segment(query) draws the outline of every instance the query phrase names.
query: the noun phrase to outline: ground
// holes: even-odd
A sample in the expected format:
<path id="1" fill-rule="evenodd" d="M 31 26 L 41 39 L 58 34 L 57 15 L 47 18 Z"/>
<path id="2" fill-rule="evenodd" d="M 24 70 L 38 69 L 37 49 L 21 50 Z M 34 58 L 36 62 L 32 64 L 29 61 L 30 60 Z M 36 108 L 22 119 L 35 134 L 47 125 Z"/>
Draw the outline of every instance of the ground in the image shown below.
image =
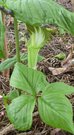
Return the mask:
<path id="1" fill-rule="evenodd" d="M 68 70 L 65 71 L 60 74 L 54 75 L 51 69 L 49 68 L 51 67 L 56 69 L 57 68 L 61 68 L 61 65 L 62 61 L 55 58 L 55 54 L 56 55 L 63 52 L 66 56 L 66 57 L 69 56 L 70 52 L 70 47 L 73 45 L 74 39 L 71 35 L 67 34 L 59 34 L 58 30 L 52 37 L 52 40 L 46 44 L 42 50 L 40 52 L 41 55 L 45 57 L 46 58 L 42 61 L 38 63 L 38 70 L 42 71 L 45 74 L 48 81 L 49 82 L 53 82 L 62 81 L 70 85 L 74 86 L 74 67 L 72 66 L 70 66 Z M 63 131 L 58 129 L 54 129 L 45 125 L 42 121 L 41 123 L 39 116 L 37 112 L 35 112 L 33 123 L 31 130 L 26 132 L 19 132 L 16 130 L 14 128 L 10 123 L 6 115 L 6 114 L 3 102 L 4 101 L 0 100 L 0 135 L 72 135 L 69 133 L 67 133 Z M 7 27 L 7 35 L 8 41 L 9 57 L 12 57 L 15 53 L 15 45 L 14 34 L 13 23 L 8 26 Z M 9 84 L 9 79 L 3 77 L 2 73 L 0 76 L 0 95 L 4 94 L 2 93 L 6 94 L 8 93 L 10 89 Z M 25 29 L 23 24 L 21 24 L 19 25 L 20 41 L 21 46 L 20 48 L 22 52 L 26 51 L 26 47 L 24 46 L 24 42 L 23 38 L 24 32 L 24 30 L 26 34 L 26 29 Z M 59 4 L 60 3 L 70 10 L 72 9 L 70 0 L 58 0 Z M 73 106 L 73 111 L 74 109 L 74 95 L 71 95 L 67 98 L 69 98 Z M 12 69 L 11 68 L 10 75 L 12 71 Z M 9 18 L 8 16 L 7 21 Z M 2 115 L 3 112 L 3 117 Z"/>

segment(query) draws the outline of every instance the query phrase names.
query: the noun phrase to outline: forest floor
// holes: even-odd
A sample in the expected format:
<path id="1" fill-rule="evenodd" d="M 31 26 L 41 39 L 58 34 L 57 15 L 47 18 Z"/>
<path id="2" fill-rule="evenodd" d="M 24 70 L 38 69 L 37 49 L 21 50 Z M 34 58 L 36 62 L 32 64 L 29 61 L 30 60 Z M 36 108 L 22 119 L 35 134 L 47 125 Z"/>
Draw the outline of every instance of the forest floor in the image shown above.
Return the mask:
<path id="1" fill-rule="evenodd" d="M 42 71 L 45 74 L 48 81 L 49 83 L 54 82 L 61 81 L 73 86 L 74 86 L 74 63 L 70 63 L 74 60 L 74 56 L 71 57 L 71 48 L 73 47 L 74 41 L 74 37 L 68 34 L 59 34 L 58 30 L 52 37 L 51 41 L 44 46 L 44 47 L 40 52 L 41 55 L 44 56 L 45 59 L 42 61 L 38 63 L 38 70 Z M 63 131 L 59 129 L 54 129 L 45 125 L 40 119 L 38 114 L 38 112 L 36 116 L 34 116 L 33 124 L 31 130 L 26 132 L 18 132 L 18 131 L 14 129 L 13 125 L 11 124 L 10 123 L 6 115 L 5 109 L 4 106 L 3 102 L 0 98 L 0 135 L 70 135 L 72 134 Z M 9 57 L 12 57 L 15 53 L 15 47 L 14 30 L 13 23 L 11 23 L 7 28 L 8 47 L 9 51 Z M 9 84 L 9 79 L 3 77 L 1 73 L 0 78 L 0 95 L 8 93 L 10 89 Z M 24 36 L 25 34 L 26 36 L 27 32 L 23 24 L 21 24 L 19 25 L 20 41 L 20 48 L 22 52 L 25 52 L 26 50 Z M 59 2 L 63 5 L 68 9 L 70 10 L 72 9 L 70 0 L 58 0 L 58 2 Z M 63 61 L 58 59 L 59 58 L 55 58 L 56 55 L 60 53 L 64 53 L 66 56 L 67 57 L 63 60 L 65 61 L 63 65 L 62 67 L 62 65 Z M 73 111 L 74 109 L 74 95 L 70 95 L 69 98 L 73 106 Z M 12 72 L 12 68 L 11 71 L 9 72 Z"/>

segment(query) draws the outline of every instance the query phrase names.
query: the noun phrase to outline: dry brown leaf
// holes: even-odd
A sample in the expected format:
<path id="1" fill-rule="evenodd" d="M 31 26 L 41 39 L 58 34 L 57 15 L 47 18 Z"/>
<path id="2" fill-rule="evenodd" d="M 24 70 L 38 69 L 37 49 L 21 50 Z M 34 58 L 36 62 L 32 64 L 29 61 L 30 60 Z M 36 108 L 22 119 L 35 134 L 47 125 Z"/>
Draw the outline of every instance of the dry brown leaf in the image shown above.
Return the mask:
<path id="1" fill-rule="evenodd" d="M 53 75 L 58 75 L 62 73 L 64 73 L 70 71 L 73 66 L 74 68 L 74 59 L 73 59 L 71 60 L 70 60 L 60 68 L 55 68 L 51 67 L 47 68 L 52 72 Z"/>
<path id="2" fill-rule="evenodd" d="M 61 129 L 56 128 L 58 129 L 53 129 L 50 134 L 51 135 L 56 135 L 56 133 L 58 133 Z"/>
<path id="3" fill-rule="evenodd" d="M 65 67 L 69 68 L 70 67 L 74 67 L 74 59 L 72 59 L 70 60 L 62 66 L 62 68 Z"/>
<path id="4" fill-rule="evenodd" d="M 49 69 L 52 73 L 54 75 L 58 75 L 65 72 L 67 68 L 66 67 L 60 68 L 55 68 L 49 67 Z"/>

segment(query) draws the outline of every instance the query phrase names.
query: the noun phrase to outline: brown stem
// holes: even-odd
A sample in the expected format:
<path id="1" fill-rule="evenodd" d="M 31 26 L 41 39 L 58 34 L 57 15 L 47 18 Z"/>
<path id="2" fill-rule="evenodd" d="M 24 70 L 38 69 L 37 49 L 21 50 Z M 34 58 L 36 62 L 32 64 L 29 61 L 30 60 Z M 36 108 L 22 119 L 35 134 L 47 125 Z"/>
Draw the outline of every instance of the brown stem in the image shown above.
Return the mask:
<path id="1" fill-rule="evenodd" d="M 4 57 L 3 61 L 8 58 L 8 53 L 7 40 L 6 35 L 6 31 L 5 29 L 4 40 L 4 53 L 5 59 Z M 7 78 L 8 80 L 9 78 L 9 70 L 5 70 L 3 73 L 3 76 Z M 2 20 L 5 27 L 5 15 L 2 11 Z M 6 30 L 6 27 L 5 28 Z"/>

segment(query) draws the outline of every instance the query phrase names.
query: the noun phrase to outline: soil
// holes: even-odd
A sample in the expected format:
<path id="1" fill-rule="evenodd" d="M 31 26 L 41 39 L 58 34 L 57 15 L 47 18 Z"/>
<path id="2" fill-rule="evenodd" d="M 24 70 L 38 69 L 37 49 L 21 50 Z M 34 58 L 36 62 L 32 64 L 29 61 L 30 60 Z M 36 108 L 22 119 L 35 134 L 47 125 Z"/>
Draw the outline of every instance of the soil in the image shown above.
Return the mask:
<path id="1" fill-rule="evenodd" d="M 66 56 L 66 57 L 70 54 L 70 50 L 69 48 L 73 45 L 74 41 L 74 37 L 68 34 L 61 34 L 57 31 L 52 37 L 52 40 L 46 44 L 42 50 L 40 52 L 41 55 L 45 57 L 46 58 L 42 61 L 38 63 L 38 70 L 42 71 L 45 74 L 48 81 L 49 83 L 54 82 L 61 81 L 73 86 L 74 86 L 74 66 L 70 67 L 70 70 L 67 71 L 63 73 L 56 75 L 52 75 L 54 74 L 50 71 L 49 67 L 56 68 L 60 68 L 61 66 L 62 61 L 55 58 L 55 54 L 56 55 L 63 52 Z M 6 114 L 4 105 L 2 100 L 0 98 L 0 135 L 70 135 L 72 134 L 63 131 L 59 129 L 54 129 L 48 126 L 47 126 L 42 122 L 41 121 L 37 112 L 35 112 L 36 114 L 33 119 L 33 124 L 31 130 L 26 132 L 18 132 L 18 131 L 14 129 L 13 125 L 11 125 L 8 119 Z M 15 55 L 15 43 L 14 32 L 13 21 L 12 19 L 12 23 L 7 26 L 7 33 L 8 43 L 9 57 L 11 57 Z M 23 52 L 27 51 L 26 50 L 25 41 L 26 43 L 26 38 L 24 40 L 24 37 L 26 37 L 28 38 L 28 34 L 26 28 L 25 29 L 24 24 L 20 23 L 19 26 L 20 45 L 20 50 Z M 10 91 L 9 80 L 10 79 L 5 78 L 1 73 L 0 78 L 0 95 L 6 94 Z M 57 0 L 60 4 L 64 5 L 67 9 L 72 10 L 71 0 Z M 74 95 L 71 95 L 67 98 L 69 98 L 73 106 L 73 112 L 74 110 Z M 8 23 L 9 18 L 10 17 L 6 17 L 7 21 Z M 10 71 L 10 75 L 12 72 L 12 68 Z"/>

